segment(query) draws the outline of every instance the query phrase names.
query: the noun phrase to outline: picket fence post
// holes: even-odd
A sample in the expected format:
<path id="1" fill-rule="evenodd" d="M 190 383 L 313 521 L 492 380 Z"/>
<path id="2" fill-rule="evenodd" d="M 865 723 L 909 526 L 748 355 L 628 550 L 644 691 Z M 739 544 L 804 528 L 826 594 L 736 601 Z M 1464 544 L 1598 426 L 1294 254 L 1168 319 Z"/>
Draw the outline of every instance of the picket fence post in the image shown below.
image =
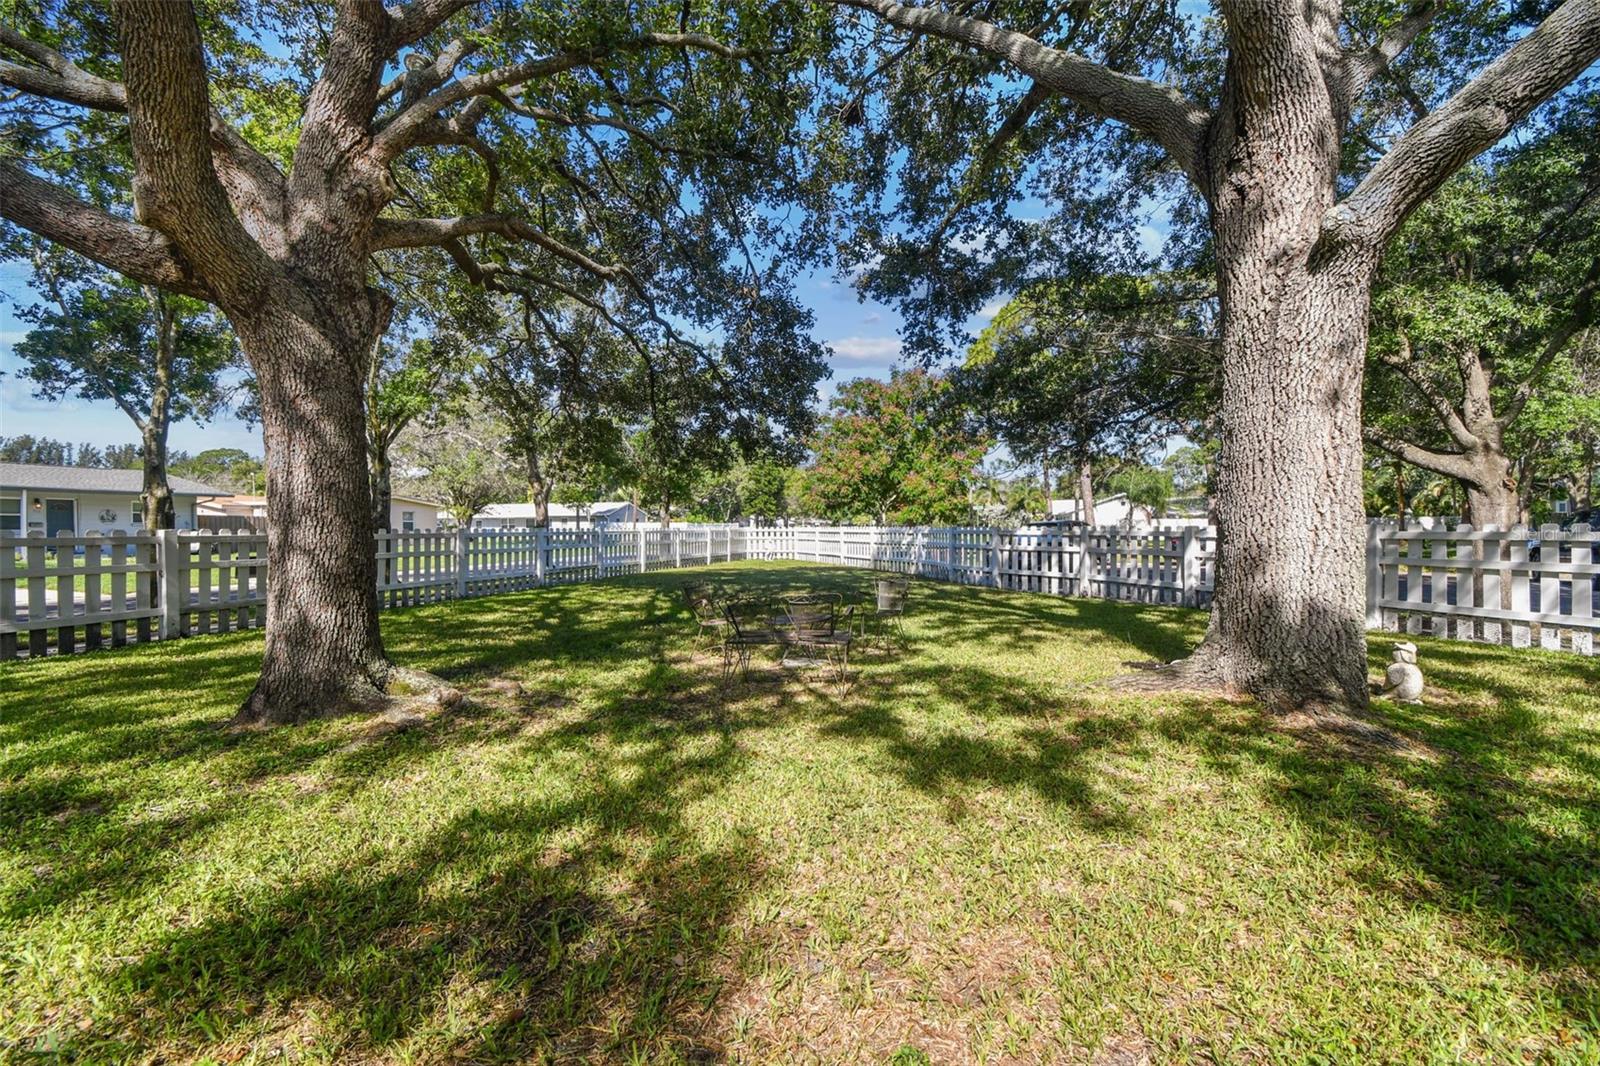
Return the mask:
<path id="1" fill-rule="evenodd" d="M 547 582 L 549 546 L 549 528 L 541 527 L 535 530 L 535 579 L 537 585 L 543 585 Z"/>
<path id="2" fill-rule="evenodd" d="M 668 530 L 672 545 L 674 570 L 682 568 L 680 529 L 673 528 Z"/>
<path id="3" fill-rule="evenodd" d="M 641 527 L 635 530 L 638 540 L 638 554 L 639 572 L 642 576 L 646 571 L 646 551 L 645 532 Z"/>
<path id="4" fill-rule="evenodd" d="M 1366 540 L 1366 618 L 1365 629 L 1378 630 L 1383 628 L 1383 616 L 1381 604 L 1383 590 L 1382 583 L 1382 536 L 1381 519 L 1368 520 Z"/>
<path id="5" fill-rule="evenodd" d="M 470 550 L 469 540 L 470 529 L 463 527 L 456 531 L 455 560 L 455 598 L 464 599 L 468 594 L 468 573 Z"/>
<path id="6" fill-rule="evenodd" d="M 1181 558 L 1180 563 L 1181 605 L 1192 608 L 1199 606 L 1199 578 L 1201 566 L 1200 540 L 1193 526 L 1187 526 L 1182 529 L 1180 542 Z"/>
<path id="7" fill-rule="evenodd" d="M 185 558 L 181 556 L 177 529 L 158 530 L 156 544 L 159 608 L 159 635 L 162 640 L 180 638 L 182 613 L 187 598 Z"/>

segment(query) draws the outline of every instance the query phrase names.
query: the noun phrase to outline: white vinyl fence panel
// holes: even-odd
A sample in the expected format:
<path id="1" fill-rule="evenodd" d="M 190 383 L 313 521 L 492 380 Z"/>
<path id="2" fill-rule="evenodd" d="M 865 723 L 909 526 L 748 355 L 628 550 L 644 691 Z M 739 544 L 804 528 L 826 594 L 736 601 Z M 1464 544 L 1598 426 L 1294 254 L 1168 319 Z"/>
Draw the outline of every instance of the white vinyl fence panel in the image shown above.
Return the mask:
<path id="1" fill-rule="evenodd" d="M 381 532 L 375 537 L 376 593 L 380 607 L 409 606 L 744 559 L 786 559 L 897 573 L 1004 590 L 1195 607 L 1207 606 L 1213 596 L 1217 532 L 1203 526 L 1157 530 L 1025 528 L 812 526 L 779 528 L 695 526 L 588 529 Z M 0 534 L 0 658 L 73 652 L 148 640 L 260 627 L 265 621 L 269 573 L 265 535 L 251 531 L 208 531 L 42 537 Z M 1403 530 L 1373 522 L 1368 535 L 1368 627 L 1592 655 L 1600 622 L 1600 569 L 1595 534 L 1581 525 L 1571 532 L 1428 527 Z"/>

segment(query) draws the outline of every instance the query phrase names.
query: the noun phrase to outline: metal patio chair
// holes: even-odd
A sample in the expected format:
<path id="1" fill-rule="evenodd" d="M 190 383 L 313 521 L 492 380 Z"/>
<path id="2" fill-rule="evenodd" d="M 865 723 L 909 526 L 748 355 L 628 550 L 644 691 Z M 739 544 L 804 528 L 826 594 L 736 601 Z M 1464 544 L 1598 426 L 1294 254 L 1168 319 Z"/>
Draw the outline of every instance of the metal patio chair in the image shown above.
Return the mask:
<path id="1" fill-rule="evenodd" d="M 781 635 L 788 646 L 809 657 L 796 660 L 785 658 L 785 665 L 803 666 L 826 663 L 831 669 L 841 685 L 847 680 L 849 650 L 854 638 L 854 605 L 840 608 L 841 596 L 834 592 L 791 597 L 786 602 L 787 613 Z"/>
<path id="2" fill-rule="evenodd" d="M 905 578 L 886 578 L 875 581 L 876 597 L 872 620 L 874 635 L 879 646 L 885 649 L 889 646 L 891 634 L 902 648 L 906 643 L 903 621 L 908 608 L 910 581 Z"/>
<path id="3" fill-rule="evenodd" d="M 729 624 L 719 602 L 718 594 L 712 586 L 701 583 L 685 585 L 682 590 L 685 602 L 693 614 L 698 627 L 695 642 L 697 650 L 708 640 L 720 648 L 725 643 Z"/>
<path id="4" fill-rule="evenodd" d="M 751 654 L 758 648 L 783 646 L 785 640 L 773 623 L 771 605 L 766 600 L 747 598 L 730 601 L 722 605 L 723 616 L 727 624 L 723 645 L 723 677 L 725 681 L 737 667 L 741 680 L 747 679 Z"/>

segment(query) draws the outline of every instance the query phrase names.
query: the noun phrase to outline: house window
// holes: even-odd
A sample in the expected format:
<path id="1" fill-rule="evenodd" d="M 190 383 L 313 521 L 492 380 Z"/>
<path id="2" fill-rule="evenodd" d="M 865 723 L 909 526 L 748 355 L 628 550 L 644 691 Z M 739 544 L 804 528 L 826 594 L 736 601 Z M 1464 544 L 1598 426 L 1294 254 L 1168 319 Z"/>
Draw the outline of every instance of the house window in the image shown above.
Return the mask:
<path id="1" fill-rule="evenodd" d="M 20 497 L 0 498 L 0 532 L 20 533 L 22 529 L 22 501 Z"/>
<path id="2" fill-rule="evenodd" d="M 402 511 L 401 516 L 401 521 L 402 531 L 409 532 L 414 530 L 415 526 L 415 511 Z"/>
<path id="3" fill-rule="evenodd" d="M 130 525 L 143 526 L 142 499 L 134 499 L 130 505 Z"/>

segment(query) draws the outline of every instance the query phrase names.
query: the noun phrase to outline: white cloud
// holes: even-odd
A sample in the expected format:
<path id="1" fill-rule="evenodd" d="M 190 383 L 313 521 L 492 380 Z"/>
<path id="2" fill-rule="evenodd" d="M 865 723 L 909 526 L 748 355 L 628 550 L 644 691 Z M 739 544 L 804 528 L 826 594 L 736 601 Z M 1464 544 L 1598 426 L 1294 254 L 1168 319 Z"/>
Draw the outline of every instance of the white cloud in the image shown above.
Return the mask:
<path id="1" fill-rule="evenodd" d="M 858 362 L 887 363 L 898 357 L 901 349 L 901 342 L 895 337 L 871 337 L 851 336 L 825 342 L 832 348 L 835 355 L 843 359 Z"/>
<path id="2" fill-rule="evenodd" d="M 978 310 L 977 315 L 985 321 L 992 321 L 1009 301 L 1010 297 L 1005 295 L 1001 295 L 988 302 Z"/>
<path id="3" fill-rule="evenodd" d="M 846 268 L 845 274 L 853 283 L 858 283 L 866 273 L 876 269 L 883 262 L 884 256 L 880 253 L 875 253 L 866 260 L 852 264 Z"/>
<path id="4" fill-rule="evenodd" d="M 1165 237 L 1160 231 L 1149 225 L 1139 225 L 1136 230 L 1142 254 L 1155 259 L 1161 254 L 1166 241 Z"/>
<path id="5" fill-rule="evenodd" d="M 872 312 L 862 317 L 862 324 L 876 324 L 882 321 L 882 315 L 876 312 Z"/>

